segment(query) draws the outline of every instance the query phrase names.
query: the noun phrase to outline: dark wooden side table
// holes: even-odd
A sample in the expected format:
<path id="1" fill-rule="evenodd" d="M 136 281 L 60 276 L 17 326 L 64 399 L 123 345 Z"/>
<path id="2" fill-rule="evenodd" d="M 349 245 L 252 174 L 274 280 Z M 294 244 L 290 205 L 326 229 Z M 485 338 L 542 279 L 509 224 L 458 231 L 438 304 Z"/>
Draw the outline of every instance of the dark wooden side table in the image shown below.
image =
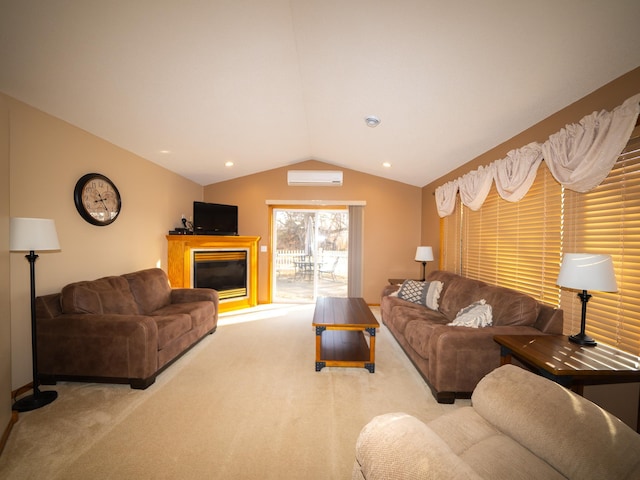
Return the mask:
<path id="1" fill-rule="evenodd" d="M 583 346 L 570 342 L 567 336 L 559 335 L 498 335 L 493 338 L 501 346 L 501 364 L 511 363 L 512 356 L 535 368 L 542 375 L 582 395 L 584 385 L 640 382 L 640 357 L 625 352 L 603 344 L 593 347 Z M 637 432 L 640 431 L 640 402 L 639 400 Z"/>

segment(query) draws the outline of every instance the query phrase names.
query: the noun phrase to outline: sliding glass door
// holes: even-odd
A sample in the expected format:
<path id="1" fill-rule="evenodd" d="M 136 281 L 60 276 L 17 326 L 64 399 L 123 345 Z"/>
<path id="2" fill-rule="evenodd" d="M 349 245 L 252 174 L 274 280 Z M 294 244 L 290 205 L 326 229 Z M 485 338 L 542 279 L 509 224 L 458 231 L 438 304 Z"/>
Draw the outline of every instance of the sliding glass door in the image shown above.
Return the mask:
<path id="1" fill-rule="evenodd" d="M 272 301 L 276 303 L 301 303 L 314 302 L 318 296 L 347 297 L 348 274 L 349 217 L 348 209 L 337 209 L 274 208 L 272 218 L 272 231 L 274 248 L 272 254 Z"/>

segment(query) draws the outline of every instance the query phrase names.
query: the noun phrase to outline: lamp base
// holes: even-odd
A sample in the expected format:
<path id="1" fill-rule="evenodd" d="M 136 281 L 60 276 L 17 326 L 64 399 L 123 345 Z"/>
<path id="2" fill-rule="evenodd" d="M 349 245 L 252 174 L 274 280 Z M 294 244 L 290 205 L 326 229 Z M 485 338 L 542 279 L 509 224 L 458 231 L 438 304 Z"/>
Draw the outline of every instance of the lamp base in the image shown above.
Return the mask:
<path id="1" fill-rule="evenodd" d="M 24 397 L 16 401 L 12 406 L 12 410 L 20 412 L 24 412 L 37 409 L 52 403 L 58 396 L 56 391 L 39 391 L 38 393 Z"/>
<path id="2" fill-rule="evenodd" d="M 595 346 L 598 344 L 597 343 L 594 339 L 583 333 L 579 333 L 574 335 L 569 336 L 569 340 L 574 343 L 578 344 L 582 346 Z"/>

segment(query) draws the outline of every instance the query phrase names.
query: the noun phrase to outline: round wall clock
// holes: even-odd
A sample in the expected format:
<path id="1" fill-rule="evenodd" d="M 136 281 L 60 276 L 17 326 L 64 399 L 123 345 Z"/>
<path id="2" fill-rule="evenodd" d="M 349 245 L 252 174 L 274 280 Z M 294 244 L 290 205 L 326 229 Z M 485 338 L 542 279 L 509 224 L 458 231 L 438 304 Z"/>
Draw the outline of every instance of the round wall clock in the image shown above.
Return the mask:
<path id="1" fill-rule="evenodd" d="M 93 225 L 102 226 L 108 225 L 115 221 L 121 210 L 121 199 L 119 191 L 111 180 L 102 174 L 94 173 L 88 173 L 80 178 L 77 182 L 74 191 L 74 201 L 77 209 L 82 218 Z"/>

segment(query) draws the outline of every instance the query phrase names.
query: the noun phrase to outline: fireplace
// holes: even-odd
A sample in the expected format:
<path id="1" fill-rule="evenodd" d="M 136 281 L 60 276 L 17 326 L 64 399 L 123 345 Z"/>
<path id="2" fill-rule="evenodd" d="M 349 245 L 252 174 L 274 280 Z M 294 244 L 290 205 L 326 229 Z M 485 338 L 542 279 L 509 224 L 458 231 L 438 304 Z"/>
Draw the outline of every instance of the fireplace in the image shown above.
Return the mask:
<path id="1" fill-rule="evenodd" d="M 247 282 L 248 278 L 248 249 L 240 250 L 192 250 L 193 258 L 192 263 L 193 267 L 192 286 L 198 288 L 212 288 L 218 291 L 220 300 L 235 298 L 243 298 L 247 296 L 248 290 Z"/>
<path id="2" fill-rule="evenodd" d="M 258 243 L 261 237 L 239 236 L 172 235 L 168 235 L 168 257 L 167 272 L 172 288 L 189 288 L 199 286 L 213 288 L 218 291 L 220 299 L 219 311 L 224 312 L 256 306 L 258 302 Z"/>

